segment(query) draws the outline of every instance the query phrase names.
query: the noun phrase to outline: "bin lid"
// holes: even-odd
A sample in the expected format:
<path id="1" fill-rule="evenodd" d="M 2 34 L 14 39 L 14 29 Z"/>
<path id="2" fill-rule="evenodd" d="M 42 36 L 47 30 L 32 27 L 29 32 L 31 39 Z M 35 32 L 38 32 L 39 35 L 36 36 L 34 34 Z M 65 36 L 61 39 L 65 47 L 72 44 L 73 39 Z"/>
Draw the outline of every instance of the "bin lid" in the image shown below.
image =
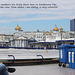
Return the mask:
<path id="1" fill-rule="evenodd" d="M 65 44 L 61 44 L 63 45 L 59 46 L 59 48 L 75 48 L 75 45 Z"/>
<path id="2" fill-rule="evenodd" d="M 68 52 L 75 52 L 75 48 L 70 48 L 72 49 L 68 49 Z"/>

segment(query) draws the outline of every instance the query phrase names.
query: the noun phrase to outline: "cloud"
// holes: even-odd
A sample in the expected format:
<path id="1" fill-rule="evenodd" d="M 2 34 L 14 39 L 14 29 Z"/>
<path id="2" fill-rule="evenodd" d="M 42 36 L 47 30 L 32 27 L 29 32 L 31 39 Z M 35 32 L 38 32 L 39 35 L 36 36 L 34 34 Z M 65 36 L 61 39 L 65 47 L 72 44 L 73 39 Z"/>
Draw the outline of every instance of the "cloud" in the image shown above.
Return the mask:
<path id="1" fill-rule="evenodd" d="M 74 15 L 75 11 L 75 0 L 31 0 L 33 1 L 29 0 L 20 0 L 22 1 L 18 0 L 14 0 L 16 1 L 12 0 L 11 1 L 9 0 L 0 0 L 0 4 L 3 3 L 56 3 L 58 6 L 58 8 L 43 9 L 24 9 L 26 8 L 20 9 L 10 9 L 12 8 L 8 9 L 0 9 L 0 15 L 1 19 L 0 17 L 0 23 L 4 23 L 18 21 L 24 21 L 39 20 L 52 20 L 61 19 L 65 19 L 63 18 L 68 19 L 66 18 L 70 19 L 75 17 L 75 13 Z M 5 18 L 2 18 L 3 17 Z"/>
<path id="2" fill-rule="evenodd" d="M 42 20 L 54 20 L 65 19 L 65 18 L 68 19 L 68 18 L 71 19 L 74 17 L 67 16 L 63 17 L 62 15 L 60 19 L 60 15 L 59 17 L 45 17 L 33 18 L 28 18 L 24 19 L 24 18 L 19 19 L 15 19 L 15 21 L 29 21 Z"/>
<path id="3" fill-rule="evenodd" d="M 2 26 L 1 28 L 0 26 L 0 34 L 10 34 L 13 30 L 13 28 L 11 27 Z"/>
<path id="4" fill-rule="evenodd" d="M 4 29 L 9 30 L 14 29 L 12 27 L 8 27 L 4 26 L 0 28 L 0 29 Z"/>
<path id="5" fill-rule="evenodd" d="M 7 23 L 7 21 L 4 20 L 0 20 L 0 23 Z M 9 22 L 9 21 L 8 22 Z"/>

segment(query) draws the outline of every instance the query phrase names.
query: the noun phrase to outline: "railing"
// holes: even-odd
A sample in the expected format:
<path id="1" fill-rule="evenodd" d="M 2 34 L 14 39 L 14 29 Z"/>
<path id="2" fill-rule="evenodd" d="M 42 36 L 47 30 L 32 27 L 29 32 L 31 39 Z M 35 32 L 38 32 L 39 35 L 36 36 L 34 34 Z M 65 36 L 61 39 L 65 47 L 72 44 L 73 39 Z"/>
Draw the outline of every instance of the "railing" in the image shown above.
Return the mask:
<path id="1" fill-rule="evenodd" d="M 0 48 L 8 48 L 6 49 L 10 48 L 19 49 L 45 49 L 43 48 L 39 48 L 27 47 L 12 47 L 4 46 L 0 46 Z M 60 49 L 58 48 L 45 48 L 50 50 L 51 49 Z"/>
<path id="2" fill-rule="evenodd" d="M 43 56 L 42 55 L 38 55 L 36 56 L 41 56 L 42 57 L 42 61 L 41 61 L 43 65 Z"/>
<path id="3" fill-rule="evenodd" d="M 14 55 L 8 55 L 9 57 L 13 57 L 12 65 L 14 65 L 15 59 Z M 9 59 L 8 61 L 10 61 Z"/>

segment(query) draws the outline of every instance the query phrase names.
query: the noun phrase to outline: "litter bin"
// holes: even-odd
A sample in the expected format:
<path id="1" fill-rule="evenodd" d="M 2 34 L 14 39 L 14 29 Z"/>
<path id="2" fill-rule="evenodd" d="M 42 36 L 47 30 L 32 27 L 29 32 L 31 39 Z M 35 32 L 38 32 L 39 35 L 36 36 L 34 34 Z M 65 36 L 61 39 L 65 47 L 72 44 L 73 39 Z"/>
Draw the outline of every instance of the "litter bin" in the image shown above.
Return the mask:
<path id="1" fill-rule="evenodd" d="M 68 64 L 68 52 L 67 51 L 68 47 L 67 46 L 69 45 L 65 44 L 62 44 L 59 48 L 59 66 L 61 66 L 65 67 L 66 65 L 67 62 Z"/>
<path id="2" fill-rule="evenodd" d="M 72 65 L 71 63 L 72 61 L 71 60 L 72 56 L 71 58 L 72 54 L 68 52 L 70 51 L 69 50 L 73 49 L 74 47 L 75 49 L 75 45 L 63 44 L 59 47 L 59 66 L 60 66 L 66 67 L 66 64 L 69 64 L 69 67 L 73 67 L 70 65 Z M 69 61 L 70 59 L 70 63 Z"/>
<path id="3" fill-rule="evenodd" d="M 75 48 L 73 52 L 72 50 L 72 68 L 75 69 Z"/>
<path id="4" fill-rule="evenodd" d="M 75 48 L 72 48 L 68 50 L 69 55 L 68 53 L 69 60 L 68 58 L 69 62 L 69 68 L 71 68 L 75 69 Z"/>
<path id="5" fill-rule="evenodd" d="M 68 58 L 69 68 L 72 68 L 72 52 L 70 51 L 68 51 Z"/>

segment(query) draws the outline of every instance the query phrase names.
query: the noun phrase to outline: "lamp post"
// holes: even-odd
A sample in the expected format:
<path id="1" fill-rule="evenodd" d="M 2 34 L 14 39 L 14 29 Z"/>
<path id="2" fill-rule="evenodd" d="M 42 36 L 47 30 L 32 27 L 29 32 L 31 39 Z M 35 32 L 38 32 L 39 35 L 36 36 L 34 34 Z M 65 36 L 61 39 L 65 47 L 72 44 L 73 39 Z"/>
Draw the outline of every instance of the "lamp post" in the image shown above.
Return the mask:
<path id="1" fill-rule="evenodd" d="M 46 47 L 45 43 L 46 41 L 46 32 L 45 31 L 43 32 L 44 38 L 43 36 L 44 46 L 44 50 Z"/>
<path id="2" fill-rule="evenodd" d="M 25 47 L 28 47 L 28 36 L 27 35 L 25 42 L 26 40 L 25 44 Z"/>
<path id="3" fill-rule="evenodd" d="M 61 45 L 62 43 L 62 35 L 63 29 L 60 30 L 61 36 Z"/>
<path id="4" fill-rule="evenodd" d="M 34 33 L 34 49 L 35 47 L 35 39 L 36 35 Z"/>

